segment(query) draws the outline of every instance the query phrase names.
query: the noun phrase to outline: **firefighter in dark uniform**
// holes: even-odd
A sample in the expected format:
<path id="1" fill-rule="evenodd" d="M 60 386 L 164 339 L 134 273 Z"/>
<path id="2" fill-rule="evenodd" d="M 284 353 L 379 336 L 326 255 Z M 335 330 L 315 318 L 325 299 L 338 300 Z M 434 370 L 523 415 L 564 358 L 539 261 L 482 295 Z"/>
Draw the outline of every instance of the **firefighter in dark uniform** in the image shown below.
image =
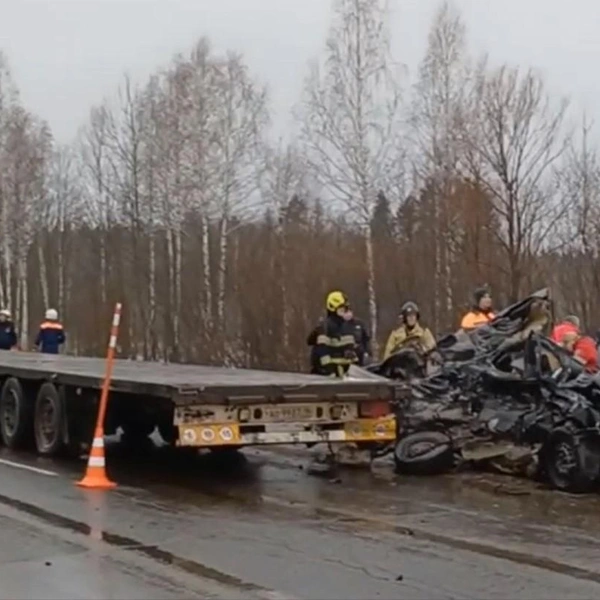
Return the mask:
<path id="1" fill-rule="evenodd" d="M 326 316 L 309 335 L 307 341 L 308 345 L 312 346 L 311 359 L 311 373 L 328 376 L 343 377 L 347 372 L 351 364 L 356 364 L 358 360 L 356 349 L 356 340 L 354 327 L 348 317 L 352 316 L 349 310 L 349 304 L 345 295 L 339 291 L 333 291 L 326 298 Z"/>

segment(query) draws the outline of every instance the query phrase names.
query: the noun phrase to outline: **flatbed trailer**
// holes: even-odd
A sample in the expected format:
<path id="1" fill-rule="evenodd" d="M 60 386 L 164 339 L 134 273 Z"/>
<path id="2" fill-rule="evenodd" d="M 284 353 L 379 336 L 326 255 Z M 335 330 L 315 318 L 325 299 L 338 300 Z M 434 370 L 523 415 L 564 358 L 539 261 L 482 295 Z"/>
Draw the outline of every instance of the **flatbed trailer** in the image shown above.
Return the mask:
<path id="1" fill-rule="evenodd" d="M 111 435 L 120 427 L 128 439 L 135 440 L 145 438 L 157 428 L 165 441 L 176 446 L 219 448 L 237 448 L 247 445 L 289 443 L 313 444 L 323 442 L 388 443 L 396 438 L 396 422 L 392 412 L 393 386 L 385 381 L 363 380 L 336 380 L 308 374 L 124 360 L 115 360 L 104 432 Z M 91 441 L 105 369 L 105 359 L 33 353 L 0 351 L 0 438 L 8 447 L 18 447 L 33 443 L 41 455 L 55 455 L 67 448 L 77 448 Z"/>

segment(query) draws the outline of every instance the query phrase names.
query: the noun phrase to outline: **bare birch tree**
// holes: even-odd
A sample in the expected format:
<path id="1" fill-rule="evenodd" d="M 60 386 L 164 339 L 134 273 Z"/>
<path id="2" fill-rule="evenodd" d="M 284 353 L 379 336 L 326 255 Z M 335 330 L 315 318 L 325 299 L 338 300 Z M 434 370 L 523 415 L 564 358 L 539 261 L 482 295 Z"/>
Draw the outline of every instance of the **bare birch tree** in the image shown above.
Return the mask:
<path id="1" fill-rule="evenodd" d="M 20 332 L 20 344 L 25 350 L 28 346 L 30 311 L 30 290 L 28 274 L 29 254 L 40 225 L 39 215 L 45 213 L 45 204 L 47 200 L 47 169 L 52 140 L 48 126 L 20 107 L 15 107 L 9 120 L 6 145 L 6 156 L 10 159 L 5 162 L 5 175 L 9 192 L 6 217 L 8 221 L 12 248 L 11 255 L 15 257 L 16 273 L 16 287 L 11 303 L 16 309 L 16 319 Z"/>
<path id="2" fill-rule="evenodd" d="M 261 146 L 269 119 L 266 88 L 253 81 L 240 55 L 230 54 L 225 61 L 217 62 L 213 65 L 218 112 L 216 116 L 210 151 L 216 166 L 216 176 L 212 192 L 213 204 L 217 212 L 219 224 L 219 259 L 217 273 L 217 321 L 220 331 L 224 327 L 225 319 L 228 249 L 229 235 L 232 217 L 250 209 L 253 195 L 257 194 L 261 165 Z"/>
<path id="3" fill-rule="evenodd" d="M 279 294 L 281 311 L 282 340 L 284 349 L 288 348 L 289 344 L 290 324 L 290 300 L 288 296 L 287 269 L 289 258 L 289 251 L 286 237 L 285 224 L 289 205 L 293 198 L 303 195 L 306 190 L 306 175 L 303 169 L 303 162 L 296 147 L 290 145 L 284 148 L 280 143 L 279 148 L 267 150 L 266 168 L 262 182 L 262 193 L 274 210 L 275 226 L 278 247 L 274 257 L 274 270 L 280 290 Z"/>
<path id="4" fill-rule="evenodd" d="M 389 47 L 389 36 L 386 25 L 387 11 L 380 0 L 333 0 L 333 20 L 327 41 L 323 65 L 314 64 L 306 83 L 302 115 L 302 136 L 310 168 L 334 198 L 342 202 L 359 224 L 363 233 L 365 247 L 370 327 L 375 341 L 377 334 L 377 304 L 371 223 L 378 191 L 386 188 L 397 165 L 400 116 L 400 92 L 398 78 L 390 58 Z"/>
<path id="5" fill-rule="evenodd" d="M 565 99 L 555 106 L 547 94 L 543 80 L 530 71 L 523 74 L 506 66 L 488 72 L 483 63 L 472 89 L 473 105 L 463 118 L 460 134 L 465 143 L 468 172 L 494 197 L 494 207 L 501 225 L 496 234 L 505 254 L 507 288 L 510 299 L 516 299 L 522 291 L 527 269 L 532 267 L 530 258 L 551 242 L 548 235 L 560 220 L 566 217 L 568 206 L 562 194 L 555 194 L 555 170 L 567 147 L 568 137 L 564 135 L 564 121 L 568 104 Z"/>
<path id="6" fill-rule="evenodd" d="M 128 227 L 129 255 L 123 258 L 129 259 L 126 277 L 131 277 L 134 283 L 131 297 L 130 324 L 134 332 L 141 334 L 136 356 L 150 357 L 151 340 L 152 336 L 150 313 L 147 301 L 150 264 L 148 258 L 147 234 L 151 217 L 152 200 L 147 194 L 145 174 L 148 165 L 145 161 L 144 149 L 147 121 L 143 106 L 141 90 L 126 76 L 119 92 L 119 105 L 117 114 L 109 130 L 110 161 L 115 180 L 115 194 L 120 205 L 125 225 Z"/>
<path id="7" fill-rule="evenodd" d="M 111 173 L 109 160 L 110 154 L 109 131 L 112 126 L 112 115 L 107 105 L 103 104 L 91 110 L 89 122 L 82 132 L 79 143 L 78 152 L 81 162 L 81 178 L 80 183 L 84 198 L 84 216 L 88 225 L 99 233 L 99 259 L 98 271 L 100 286 L 99 292 L 102 305 L 107 305 L 107 283 L 109 275 L 108 266 L 108 232 L 116 221 L 117 211 L 111 182 L 113 178 Z"/>
<path id="8" fill-rule="evenodd" d="M 558 289 L 581 288 L 581 293 L 577 294 L 577 298 L 556 296 L 555 302 L 558 307 L 563 309 L 574 304 L 584 323 L 589 323 L 600 293 L 600 163 L 597 150 L 592 143 L 593 124 L 584 114 L 579 134 L 569 147 L 559 173 L 559 190 L 572 209 L 567 219 L 560 223 L 552 235 L 560 235 L 572 253 L 579 254 L 582 264 L 580 269 L 569 269 L 567 273 L 555 272 L 549 273 L 550 279 Z"/>
<path id="9" fill-rule="evenodd" d="M 9 133 L 11 129 L 11 121 L 15 114 L 15 110 L 18 105 L 18 92 L 13 80 L 8 63 L 4 54 L 0 52 L 0 231 L 2 238 L 1 248 L 2 252 L 2 272 L 0 276 L 0 299 L 4 307 L 12 308 L 13 304 L 12 281 L 12 251 L 10 221 L 11 192 L 7 175 L 11 158 L 9 152 Z"/>
<path id="10" fill-rule="evenodd" d="M 469 76 L 469 64 L 466 45 L 466 29 L 461 16 L 449 2 L 444 2 L 437 11 L 429 31 L 427 51 L 420 66 L 411 113 L 411 126 L 416 144 L 416 171 L 432 190 L 432 213 L 431 224 L 434 230 L 432 241 L 434 245 L 434 268 L 433 293 L 434 305 L 433 324 L 436 329 L 440 326 L 444 308 L 446 320 L 453 312 L 452 268 L 453 250 L 459 227 L 456 214 L 451 214 L 448 202 L 453 193 L 453 185 L 457 181 L 460 146 L 455 134 L 456 122 L 464 105 L 466 86 Z"/>

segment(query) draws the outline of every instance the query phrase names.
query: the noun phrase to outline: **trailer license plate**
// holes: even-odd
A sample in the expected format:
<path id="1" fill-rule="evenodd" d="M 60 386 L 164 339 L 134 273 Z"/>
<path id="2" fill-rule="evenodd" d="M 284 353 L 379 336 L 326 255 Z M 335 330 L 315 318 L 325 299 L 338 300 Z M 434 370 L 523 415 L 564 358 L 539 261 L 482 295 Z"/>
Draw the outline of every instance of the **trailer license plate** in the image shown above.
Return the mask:
<path id="1" fill-rule="evenodd" d="M 313 419 L 315 413 L 313 407 L 307 406 L 298 406 L 294 407 L 287 407 L 267 408 L 265 411 L 265 416 L 271 421 L 287 421 L 306 420 Z"/>

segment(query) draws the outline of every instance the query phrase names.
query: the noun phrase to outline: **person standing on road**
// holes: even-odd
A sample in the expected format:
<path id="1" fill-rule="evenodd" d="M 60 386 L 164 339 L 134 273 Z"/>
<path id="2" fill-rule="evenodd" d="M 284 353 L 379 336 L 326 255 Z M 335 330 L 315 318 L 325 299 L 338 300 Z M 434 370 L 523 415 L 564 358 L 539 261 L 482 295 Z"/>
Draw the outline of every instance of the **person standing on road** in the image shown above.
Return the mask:
<path id="1" fill-rule="evenodd" d="M 470 311 L 466 313 L 462 319 L 461 324 L 461 329 L 468 331 L 489 323 L 496 317 L 492 309 L 492 299 L 490 290 L 486 287 L 481 287 L 474 292 L 474 302 L 473 307 Z"/>
<path id="2" fill-rule="evenodd" d="M 16 348 L 18 340 L 16 332 L 10 311 L 7 309 L 2 309 L 0 312 L 0 350 L 11 350 Z"/>
<path id="3" fill-rule="evenodd" d="M 358 360 L 356 349 L 356 340 L 353 326 L 347 316 L 349 305 L 347 298 L 341 291 L 333 291 L 326 297 L 326 316 L 311 332 L 307 339 L 308 346 L 312 346 L 311 357 L 311 373 L 320 375 L 342 377 L 346 374 L 351 364 L 356 364 Z"/>
<path id="4" fill-rule="evenodd" d="M 65 343 L 66 338 L 63 326 L 58 319 L 58 314 L 56 310 L 52 308 L 46 311 L 45 316 L 45 321 L 41 324 L 35 341 L 35 345 L 41 353 L 58 354 L 61 346 Z"/>
<path id="5" fill-rule="evenodd" d="M 404 346 L 411 343 L 416 343 L 422 352 L 426 354 L 432 351 L 436 348 L 436 342 L 434 336 L 428 328 L 421 325 L 419 321 L 420 317 L 420 313 L 418 305 L 412 301 L 408 301 L 401 307 L 400 314 L 400 326 L 392 331 L 387 341 L 384 353 L 383 360 L 385 360 Z"/>

